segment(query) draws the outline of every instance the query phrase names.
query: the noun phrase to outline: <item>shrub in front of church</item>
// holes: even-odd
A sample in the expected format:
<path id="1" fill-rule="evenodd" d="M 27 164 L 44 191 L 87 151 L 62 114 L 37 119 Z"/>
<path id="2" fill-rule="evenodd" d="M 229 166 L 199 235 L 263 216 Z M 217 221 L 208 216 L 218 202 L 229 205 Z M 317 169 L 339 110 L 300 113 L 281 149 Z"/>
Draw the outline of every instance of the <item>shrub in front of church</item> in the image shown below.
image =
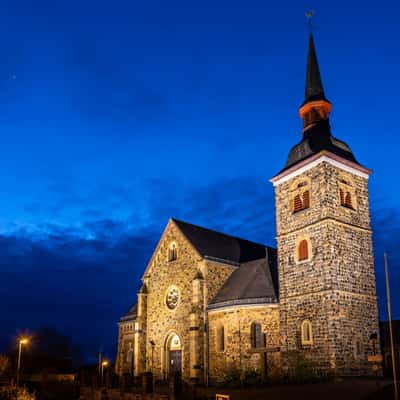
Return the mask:
<path id="1" fill-rule="evenodd" d="M 299 353 L 292 353 L 289 358 L 290 362 L 289 374 L 289 378 L 296 383 L 307 383 L 315 381 L 319 379 L 317 372 L 313 363 L 305 358 Z"/>
<path id="2" fill-rule="evenodd" d="M 249 369 L 244 372 L 244 383 L 247 385 L 256 385 L 261 383 L 261 375 L 258 370 L 253 369 Z"/>
<path id="3" fill-rule="evenodd" d="M 0 400 L 35 400 L 36 398 L 34 394 L 30 393 L 27 389 L 23 388 L 19 388 L 17 392 L 16 387 L 8 386 L 6 387 L 0 388 Z"/>
<path id="4" fill-rule="evenodd" d="M 235 368 L 228 368 L 230 369 L 226 369 L 223 375 L 223 383 L 228 386 L 236 386 L 240 385 L 241 381 L 241 373 L 239 369 Z"/>

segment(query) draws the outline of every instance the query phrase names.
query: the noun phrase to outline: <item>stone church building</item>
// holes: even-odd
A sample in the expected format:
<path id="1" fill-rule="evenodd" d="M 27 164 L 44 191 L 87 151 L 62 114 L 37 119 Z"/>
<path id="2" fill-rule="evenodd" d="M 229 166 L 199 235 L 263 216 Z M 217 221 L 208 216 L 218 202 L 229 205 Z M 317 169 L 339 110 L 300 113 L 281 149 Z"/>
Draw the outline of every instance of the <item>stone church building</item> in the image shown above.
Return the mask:
<path id="1" fill-rule="evenodd" d="M 185 380 L 203 383 L 224 379 L 225 374 L 233 370 L 241 371 L 256 370 L 262 375 L 279 372 L 289 374 L 295 360 L 304 360 L 320 373 L 342 375 L 364 375 L 372 373 L 368 357 L 373 351 L 371 334 L 379 334 L 372 237 L 369 206 L 368 179 L 371 171 L 359 163 L 348 145 L 331 134 L 329 119 L 331 106 L 324 93 L 312 35 L 310 34 L 306 78 L 305 98 L 299 110 L 303 125 L 300 142 L 291 149 L 285 166 L 271 179 L 275 192 L 277 239 L 276 249 L 174 219 L 170 219 L 144 272 L 136 303 L 119 322 L 119 339 L 116 373 L 137 375 L 151 370 L 157 378 L 164 378 L 177 370 Z"/>

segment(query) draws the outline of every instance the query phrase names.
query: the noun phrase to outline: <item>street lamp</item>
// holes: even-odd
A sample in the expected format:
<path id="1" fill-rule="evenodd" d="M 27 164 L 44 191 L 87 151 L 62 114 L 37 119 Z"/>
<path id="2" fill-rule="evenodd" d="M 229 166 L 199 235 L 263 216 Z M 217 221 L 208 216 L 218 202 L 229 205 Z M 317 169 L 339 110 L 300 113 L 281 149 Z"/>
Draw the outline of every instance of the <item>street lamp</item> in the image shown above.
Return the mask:
<path id="1" fill-rule="evenodd" d="M 22 347 L 23 345 L 27 345 L 29 342 L 29 338 L 25 337 L 23 337 L 19 339 L 18 344 L 18 358 L 17 369 L 16 386 L 17 390 L 19 385 L 19 380 L 21 364 L 21 359 Z"/>
<path id="2" fill-rule="evenodd" d="M 103 385 L 104 369 L 104 368 L 108 366 L 109 362 L 107 360 L 103 360 L 105 361 L 102 361 L 101 366 L 101 384 Z"/>

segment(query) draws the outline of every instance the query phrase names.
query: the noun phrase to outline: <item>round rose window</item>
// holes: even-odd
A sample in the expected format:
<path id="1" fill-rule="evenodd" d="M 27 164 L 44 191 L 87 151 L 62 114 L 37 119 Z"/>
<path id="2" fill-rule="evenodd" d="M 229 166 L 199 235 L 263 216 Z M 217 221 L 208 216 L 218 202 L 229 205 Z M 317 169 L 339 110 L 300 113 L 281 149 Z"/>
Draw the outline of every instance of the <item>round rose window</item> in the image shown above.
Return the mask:
<path id="1" fill-rule="evenodd" d="M 177 288 L 173 286 L 168 289 L 166 296 L 166 304 L 170 310 L 175 309 L 178 303 L 179 299 L 179 292 Z"/>

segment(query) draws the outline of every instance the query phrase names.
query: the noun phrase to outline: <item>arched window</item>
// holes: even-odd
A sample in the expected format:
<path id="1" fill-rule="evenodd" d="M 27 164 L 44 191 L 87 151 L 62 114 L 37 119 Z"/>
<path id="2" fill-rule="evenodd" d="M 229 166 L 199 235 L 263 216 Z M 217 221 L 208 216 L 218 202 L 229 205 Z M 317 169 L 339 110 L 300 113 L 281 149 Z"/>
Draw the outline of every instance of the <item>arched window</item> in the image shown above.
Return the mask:
<path id="1" fill-rule="evenodd" d="M 354 358 L 357 359 L 361 358 L 362 354 L 362 343 L 360 338 L 356 338 L 355 342 L 354 343 Z"/>
<path id="2" fill-rule="evenodd" d="M 347 192 L 345 198 L 345 206 L 349 208 L 353 209 L 352 202 L 352 200 L 350 192 Z"/>
<path id="3" fill-rule="evenodd" d="M 356 209 L 356 198 L 355 193 L 354 184 L 349 178 L 343 177 L 339 177 L 339 197 L 340 205 L 347 208 L 354 210 Z"/>
<path id="4" fill-rule="evenodd" d="M 310 207 L 310 185 L 309 180 L 306 179 L 299 182 L 295 182 L 291 189 L 292 193 L 292 208 L 294 213 L 301 211 Z"/>
<path id="5" fill-rule="evenodd" d="M 130 364 L 132 363 L 133 359 L 133 352 L 132 345 L 133 344 L 129 343 L 129 347 L 127 351 L 126 360 L 127 363 Z"/>
<path id="6" fill-rule="evenodd" d="M 302 201 L 301 196 L 300 194 L 296 194 L 294 198 L 294 212 L 297 212 L 302 210 L 303 209 L 303 205 Z"/>
<path id="7" fill-rule="evenodd" d="M 177 247 L 175 243 L 171 243 L 168 250 L 168 260 L 169 262 L 174 261 L 177 259 Z"/>
<path id="8" fill-rule="evenodd" d="M 310 207 L 310 197 L 309 190 L 306 190 L 303 194 L 303 209 L 305 209 Z"/>
<path id="9" fill-rule="evenodd" d="M 301 328 L 301 341 L 303 345 L 308 345 L 313 343 L 312 326 L 310 321 L 306 320 L 305 319 L 302 323 Z"/>
<path id="10" fill-rule="evenodd" d="M 339 189 L 340 201 L 340 203 L 343 207 L 345 203 L 345 196 L 344 192 L 342 188 Z"/>
<path id="11" fill-rule="evenodd" d="M 226 351 L 225 350 L 225 332 L 223 324 L 222 326 L 221 324 L 218 328 L 216 333 L 217 351 L 222 352 Z"/>
<path id="12" fill-rule="evenodd" d="M 251 326 L 251 344 L 252 348 L 259 348 L 263 346 L 262 339 L 262 328 L 260 323 L 252 323 Z"/>
<path id="13" fill-rule="evenodd" d="M 308 243 L 306 239 L 302 239 L 299 244 L 298 247 L 298 261 L 303 261 L 308 259 L 309 258 Z"/>

